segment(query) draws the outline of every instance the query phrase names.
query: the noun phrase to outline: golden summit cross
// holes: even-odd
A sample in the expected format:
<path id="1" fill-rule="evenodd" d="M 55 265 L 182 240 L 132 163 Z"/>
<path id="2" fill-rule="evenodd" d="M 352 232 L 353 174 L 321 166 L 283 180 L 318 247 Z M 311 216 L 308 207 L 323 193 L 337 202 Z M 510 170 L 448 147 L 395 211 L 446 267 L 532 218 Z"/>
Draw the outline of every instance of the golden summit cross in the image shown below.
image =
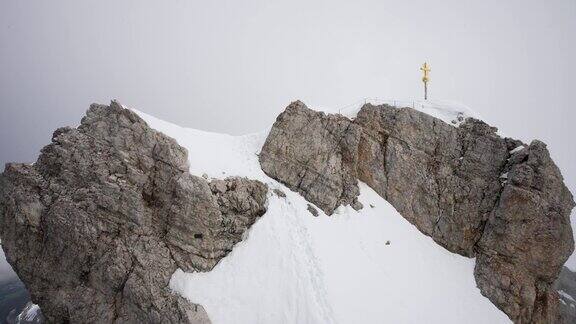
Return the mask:
<path id="1" fill-rule="evenodd" d="M 421 68 L 419 69 L 423 72 L 423 76 L 422 80 L 424 84 L 424 88 L 425 92 L 424 95 L 424 99 L 427 100 L 427 84 L 430 79 L 429 77 L 429 73 L 431 70 L 429 65 L 425 62 Z"/>

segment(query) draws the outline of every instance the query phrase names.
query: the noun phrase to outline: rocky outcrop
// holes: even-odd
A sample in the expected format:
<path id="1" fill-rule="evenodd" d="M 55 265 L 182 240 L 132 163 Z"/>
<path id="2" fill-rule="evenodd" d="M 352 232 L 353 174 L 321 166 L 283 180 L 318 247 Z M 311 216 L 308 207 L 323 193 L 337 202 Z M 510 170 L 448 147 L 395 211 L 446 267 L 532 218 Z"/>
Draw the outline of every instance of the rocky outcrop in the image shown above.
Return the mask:
<path id="1" fill-rule="evenodd" d="M 473 256 L 475 244 L 481 236 L 484 224 L 496 202 L 501 188 L 500 176 L 508 155 L 507 142 L 495 134 L 495 129 L 480 121 L 470 119 L 458 128 L 449 125 L 440 120 L 410 108 L 397 109 L 387 106 L 366 105 L 360 110 L 355 121 L 364 129 L 360 141 L 358 170 L 359 178 L 390 202 L 401 214 L 421 231 L 449 250 L 467 256 Z"/>
<path id="2" fill-rule="evenodd" d="M 519 141 L 498 136 L 495 128 L 478 120 L 468 119 L 457 128 L 411 108 L 365 105 L 354 120 L 338 115 L 326 115 L 310 110 L 300 101 L 290 105 L 277 119 L 260 154 L 260 162 L 264 172 L 296 191 L 330 215 L 339 205 L 353 204 L 358 194 L 357 180 L 365 182 L 389 202 L 409 221 L 421 231 L 449 250 L 470 257 L 477 257 L 475 275 L 480 291 L 517 323 L 553 323 L 558 315 L 558 296 L 551 287 L 562 266 L 574 248 L 569 216 L 574 204 L 572 196 L 564 184 L 559 170 L 551 159 L 545 145 L 537 140 L 527 146 Z"/>
<path id="3" fill-rule="evenodd" d="M 551 286 L 558 276 L 563 264 L 573 252 L 574 245 L 569 216 L 574 204 L 572 196 L 563 183 L 562 176 L 550 157 L 545 145 L 541 142 L 535 140 L 531 145 L 511 155 L 505 169 L 508 180 L 504 185 L 497 204 L 490 215 L 481 239 L 478 243 L 478 253 L 475 271 L 476 280 L 481 291 L 512 318 L 521 323 L 555 323 L 558 315 L 558 295 Z"/>
<path id="4" fill-rule="evenodd" d="M 245 232 L 265 211 L 267 187 L 258 181 L 241 178 L 208 181 L 188 173 L 187 152 L 172 139 L 152 129 L 137 115 L 114 102 L 110 106 L 92 105 L 78 128 L 61 128 L 54 133 L 52 143 L 44 148 L 36 164 L 8 164 L 0 179 L 0 228 L 7 259 L 30 290 L 34 302 L 40 306 L 48 321 L 56 323 L 114 322 L 119 323 L 206 323 L 210 320 L 202 307 L 172 293 L 168 287 L 170 277 L 178 267 L 186 271 L 208 271 L 230 252 L 235 243 L 241 240 Z"/>
<path id="5" fill-rule="evenodd" d="M 271 177 L 285 184 L 293 190 L 298 192 L 308 200 L 314 203 L 326 213 L 331 214 L 339 205 L 348 205 L 354 202 L 359 193 L 356 181 L 357 176 L 356 172 L 358 143 L 361 132 L 360 127 L 343 116 L 335 115 L 329 115 L 309 109 L 301 102 L 297 101 L 289 105 L 283 113 L 279 115 L 262 149 L 259 157 L 262 169 Z"/>

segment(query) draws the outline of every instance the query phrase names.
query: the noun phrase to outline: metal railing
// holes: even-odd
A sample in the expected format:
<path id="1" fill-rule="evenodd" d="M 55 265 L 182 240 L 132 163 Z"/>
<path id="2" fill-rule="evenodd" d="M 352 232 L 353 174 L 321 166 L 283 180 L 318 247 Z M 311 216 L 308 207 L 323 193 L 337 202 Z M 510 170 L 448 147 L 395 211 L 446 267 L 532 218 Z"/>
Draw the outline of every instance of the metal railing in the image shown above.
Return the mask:
<path id="1" fill-rule="evenodd" d="M 343 113 L 357 109 L 359 109 L 364 105 L 369 103 L 374 105 L 378 105 L 387 104 L 391 106 L 402 108 L 403 107 L 409 107 L 415 109 L 422 109 L 426 108 L 425 104 L 421 102 L 412 100 L 397 100 L 393 99 L 373 98 L 365 98 L 352 103 L 338 108 L 338 113 Z"/>

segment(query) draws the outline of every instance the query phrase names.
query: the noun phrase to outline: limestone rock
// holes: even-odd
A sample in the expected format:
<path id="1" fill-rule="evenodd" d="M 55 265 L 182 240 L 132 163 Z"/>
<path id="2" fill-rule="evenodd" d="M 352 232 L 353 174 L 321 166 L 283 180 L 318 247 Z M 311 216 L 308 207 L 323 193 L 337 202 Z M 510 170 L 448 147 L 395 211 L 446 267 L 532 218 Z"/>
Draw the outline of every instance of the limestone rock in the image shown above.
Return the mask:
<path id="1" fill-rule="evenodd" d="M 188 174 L 187 152 L 172 139 L 152 129 L 137 115 L 114 102 L 110 106 L 92 105 L 77 129 L 62 128 L 54 132 L 52 143 L 44 147 L 36 164 L 8 164 L 0 179 L 0 232 L 8 261 L 28 287 L 35 303 L 39 304 L 48 322 L 183 323 L 209 323 L 208 316 L 202 307 L 172 293 L 168 287 L 170 277 L 178 267 L 186 271 L 208 271 L 231 250 L 257 218 L 264 214 L 267 188 L 261 182 L 240 178 L 229 178 L 208 183 L 205 179 Z"/>
<path id="2" fill-rule="evenodd" d="M 559 170 L 551 159 L 544 143 L 534 140 L 530 146 L 514 154 L 506 167 L 509 180 L 505 184 L 498 203 L 490 216 L 478 246 L 480 255 L 477 261 L 475 275 L 481 291 L 514 320 L 523 323 L 553 323 L 557 317 L 559 300 L 556 292 L 551 287 L 558 276 L 563 264 L 574 250 L 574 242 L 569 218 L 574 202 L 571 194 L 565 186 Z M 505 282 L 497 281 L 493 278 L 510 278 Z"/>
<path id="3" fill-rule="evenodd" d="M 520 323 L 553 323 L 559 315 L 557 295 L 551 287 L 563 264 L 574 249 L 569 216 L 574 204 L 572 196 L 564 184 L 559 170 L 551 159 L 545 145 L 537 140 L 526 146 L 521 141 L 497 136 L 497 129 L 475 119 L 466 119 L 458 128 L 414 109 L 366 104 L 353 121 L 339 115 L 328 115 L 312 111 L 299 102 L 290 105 L 277 119 L 260 154 L 260 164 L 266 173 L 296 191 L 329 214 L 340 205 L 354 204 L 358 193 L 357 180 L 363 181 L 394 206 L 402 215 L 422 232 L 450 251 L 470 257 L 477 256 L 475 275 L 480 291 L 514 321 Z M 314 181 L 306 181 L 315 173 Z"/>
<path id="4" fill-rule="evenodd" d="M 501 169 L 506 162 L 507 150 L 505 140 L 497 136 L 494 129 L 480 121 L 469 119 L 460 128 L 456 128 L 428 115 L 410 108 L 398 109 L 387 105 L 377 106 L 367 104 L 359 112 L 355 122 L 362 126 L 363 134 L 359 146 L 358 170 L 359 180 L 363 181 L 391 203 L 401 214 L 421 231 L 452 252 L 470 256 L 474 255 L 473 246 L 481 236 L 483 226 L 496 201 L 501 187 L 499 179 Z"/>
<path id="5" fill-rule="evenodd" d="M 360 135 L 360 127 L 341 115 L 329 115 L 309 109 L 302 102 L 298 101 L 290 104 L 283 113 L 278 116 L 259 156 L 262 169 L 269 176 L 283 183 L 292 190 L 298 192 L 325 212 L 330 215 L 338 206 L 351 204 L 357 196 L 359 191 L 356 181 L 357 148 Z"/>

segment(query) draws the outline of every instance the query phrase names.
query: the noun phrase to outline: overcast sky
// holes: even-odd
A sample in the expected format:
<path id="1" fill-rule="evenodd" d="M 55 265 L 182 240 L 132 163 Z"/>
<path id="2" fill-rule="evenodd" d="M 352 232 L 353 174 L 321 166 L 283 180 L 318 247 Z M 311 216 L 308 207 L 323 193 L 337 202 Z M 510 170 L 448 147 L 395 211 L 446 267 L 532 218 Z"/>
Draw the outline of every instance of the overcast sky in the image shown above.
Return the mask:
<path id="1" fill-rule="evenodd" d="M 52 131 L 60 126 L 77 125 L 91 102 L 107 103 L 115 97 L 125 104 L 171 122 L 199 129 L 237 134 L 259 131 L 269 126 L 289 102 L 299 98 L 312 108 L 337 108 L 367 97 L 394 98 L 421 98 L 420 66 L 426 59 L 432 66 L 430 92 L 431 98 L 455 100 L 466 104 L 507 135 L 529 142 L 536 138 L 545 141 L 572 191 L 576 191 L 576 151 L 575 138 L 576 108 L 573 100 L 576 75 L 576 0 L 531 1 L 521 0 L 365 1 L 310 0 L 268 1 L 247 0 L 211 1 L 174 0 L 168 1 L 120 0 L 78 1 L 0 0 L 0 163 L 11 161 L 34 161 L 40 148 L 49 142 Z"/>

